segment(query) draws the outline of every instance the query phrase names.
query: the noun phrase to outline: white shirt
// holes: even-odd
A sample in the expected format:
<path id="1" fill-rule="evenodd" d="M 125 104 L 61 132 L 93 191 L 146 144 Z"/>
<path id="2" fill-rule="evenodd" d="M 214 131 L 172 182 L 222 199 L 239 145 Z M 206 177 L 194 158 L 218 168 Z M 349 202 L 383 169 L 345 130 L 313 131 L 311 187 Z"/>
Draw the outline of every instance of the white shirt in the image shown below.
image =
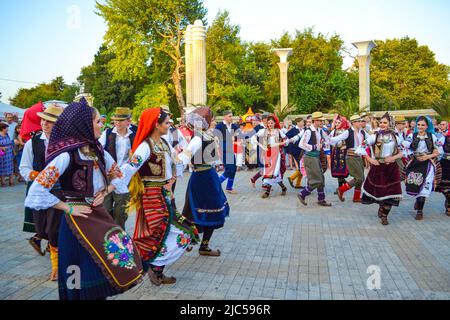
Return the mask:
<path id="1" fill-rule="evenodd" d="M 58 180 L 64 173 L 70 165 L 70 156 L 68 152 L 66 152 L 59 155 L 49 163 L 46 167 L 36 178 L 29 189 L 28 194 L 25 200 L 25 207 L 26 207 L 36 210 L 45 210 L 59 203 L 60 201 L 57 197 L 50 193 L 51 190 Z M 106 169 L 108 176 L 114 177 L 111 182 L 117 189 L 119 193 L 125 191 L 121 182 L 122 173 L 112 157 L 109 153 L 105 151 L 105 157 Z M 106 182 L 99 168 L 94 167 L 93 174 L 93 180 L 94 194 L 106 188 Z M 88 160 L 90 159 L 86 156 L 78 149 L 81 160 Z"/>
<path id="2" fill-rule="evenodd" d="M 322 147 L 322 143 L 321 142 L 322 138 L 321 133 L 322 129 L 316 129 L 313 125 L 309 126 L 310 130 L 305 130 L 303 135 L 300 141 L 300 148 L 308 152 L 312 151 L 313 150 L 312 145 L 308 144 L 309 141 L 311 137 L 311 133 L 316 135 L 316 142 L 319 146 L 318 145 L 317 151 L 320 151 Z"/>
<path id="3" fill-rule="evenodd" d="M 394 137 L 390 134 L 388 135 L 384 135 L 389 137 L 388 141 L 385 142 L 381 151 L 381 157 L 384 158 L 388 157 L 393 156 L 393 155 L 395 151 L 395 146 L 397 145 L 398 147 L 398 140 L 396 135 L 394 133 Z M 372 146 L 376 143 L 376 134 L 372 134 L 367 138 L 366 143 L 367 145 Z M 375 155 L 372 149 L 372 158 L 376 159 L 375 158 Z"/>
<path id="4" fill-rule="evenodd" d="M 227 128 L 227 130 L 230 134 L 232 131 L 232 123 L 228 124 L 224 121 L 223 122 L 226 126 Z"/>
<path id="5" fill-rule="evenodd" d="M 347 139 L 348 139 L 349 135 L 349 130 L 346 130 L 340 134 L 336 136 L 333 136 L 333 135 L 335 131 L 334 129 L 330 134 L 330 140 L 329 138 L 330 145 L 334 146 L 338 144 L 338 143 Z M 362 137 L 363 133 L 364 130 L 360 129 L 356 129 L 352 127 L 352 128 L 354 135 L 354 147 L 353 149 L 360 147 L 363 142 L 364 141 Z"/>
<path id="6" fill-rule="evenodd" d="M 126 163 L 129 159 L 130 155 L 131 145 L 129 137 L 133 132 L 130 128 L 127 128 L 127 132 L 126 132 L 125 136 L 121 136 L 118 132 L 116 127 L 113 127 L 112 133 L 116 134 L 116 149 L 117 165 L 121 166 Z M 106 145 L 106 140 L 107 130 L 104 130 L 99 140 L 103 147 L 107 146 Z"/>
<path id="7" fill-rule="evenodd" d="M 165 135 L 162 136 L 162 138 L 166 140 L 172 147 L 175 139 L 174 138 L 175 134 L 176 135 L 178 144 L 176 147 L 178 149 L 183 150 L 188 144 L 185 137 L 179 129 L 176 129 L 176 130 L 172 132 L 169 129 L 169 132 Z"/>
<path id="8" fill-rule="evenodd" d="M 34 171 L 33 167 L 34 155 L 33 149 L 32 146 L 32 138 L 25 143 L 21 160 L 19 167 L 19 171 L 21 175 L 27 182 L 31 181 L 30 177 L 30 173 Z M 40 137 L 40 139 L 44 141 L 45 149 L 46 152 L 47 150 L 49 141 L 47 137 L 43 132 Z"/>
<path id="9" fill-rule="evenodd" d="M 412 153 L 416 152 L 417 153 L 428 153 L 428 149 L 425 140 L 423 140 L 419 141 L 417 148 L 417 150 L 413 151 L 410 147 L 413 141 L 413 134 L 410 134 L 406 139 L 402 141 L 402 144 L 404 148 L 408 150 Z M 441 150 L 444 151 L 438 145 L 438 140 L 435 134 L 432 134 L 433 146 L 434 148 L 438 149 L 441 154 Z"/>

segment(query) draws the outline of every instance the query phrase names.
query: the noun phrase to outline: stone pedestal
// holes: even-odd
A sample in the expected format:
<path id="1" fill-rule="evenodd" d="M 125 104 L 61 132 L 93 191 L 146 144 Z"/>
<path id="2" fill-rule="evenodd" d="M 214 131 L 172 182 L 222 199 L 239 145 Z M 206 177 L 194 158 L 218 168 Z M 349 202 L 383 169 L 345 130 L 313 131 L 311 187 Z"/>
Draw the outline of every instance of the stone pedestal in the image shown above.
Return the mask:
<path id="1" fill-rule="evenodd" d="M 191 27 L 190 32 L 192 43 L 192 105 L 197 106 L 201 105 L 204 106 L 207 104 L 206 72 L 206 27 L 204 27 L 201 20 L 196 20 L 193 26 Z"/>
<path id="2" fill-rule="evenodd" d="M 287 58 L 292 54 L 292 49 L 290 48 L 284 48 L 282 49 L 275 49 L 273 50 L 277 55 L 280 59 L 280 61 L 278 65 L 280 69 L 280 105 L 282 111 L 288 104 L 288 79 L 287 75 L 289 64 L 289 62 L 287 62 Z"/>
<path id="3" fill-rule="evenodd" d="M 361 42 L 356 42 L 352 44 L 359 50 L 357 58 L 359 67 L 359 93 L 360 101 L 359 103 L 360 111 L 370 111 L 370 68 L 371 58 L 370 53 L 372 49 L 376 47 L 375 42 L 371 41 L 365 41 Z"/>

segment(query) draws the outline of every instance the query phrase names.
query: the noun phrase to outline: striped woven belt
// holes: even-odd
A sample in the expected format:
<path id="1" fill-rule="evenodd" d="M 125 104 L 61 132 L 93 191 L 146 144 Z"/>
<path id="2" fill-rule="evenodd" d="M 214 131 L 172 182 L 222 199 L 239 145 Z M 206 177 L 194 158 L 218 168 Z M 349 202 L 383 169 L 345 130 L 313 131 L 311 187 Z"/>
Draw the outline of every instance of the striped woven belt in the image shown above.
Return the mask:
<path id="1" fill-rule="evenodd" d="M 193 170 L 195 172 L 199 172 L 206 171 L 212 169 L 212 166 L 210 165 L 197 165 L 199 166 L 195 166 Z"/>
<path id="2" fill-rule="evenodd" d="M 144 187 L 162 187 L 168 183 L 168 181 L 143 181 Z"/>
<path id="3" fill-rule="evenodd" d="M 356 157 L 360 157 L 360 155 L 356 154 L 354 149 L 348 149 L 347 152 L 347 156 Z"/>

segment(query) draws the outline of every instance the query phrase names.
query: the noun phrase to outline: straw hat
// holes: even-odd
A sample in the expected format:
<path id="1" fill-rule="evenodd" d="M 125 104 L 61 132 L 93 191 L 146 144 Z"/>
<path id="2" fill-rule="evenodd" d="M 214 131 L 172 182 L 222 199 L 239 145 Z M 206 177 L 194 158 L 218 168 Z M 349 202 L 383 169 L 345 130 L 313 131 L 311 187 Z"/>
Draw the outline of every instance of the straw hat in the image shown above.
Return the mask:
<path id="1" fill-rule="evenodd" d="M 126 108 L 121 107 L 117 108 L 111 118 L 111 120 L 116 121 L 126 120 L 131 118 L 131 112 L 130 108 Z"/>
<path id="2" fill-rule="evenodd" d="M 316 112 L 312 113 L 312 119 L 313 121 L 318 120 L 326 120 L 326 118 L 324 117 L 322 112 Z"/>
<path id="3" fill-rule="evenodd" d="M 406 122 L 406 118 L 402 115 L 398 115 L 400 116 L 396 116 L 395 119 L 396 123 L 402 123 Z"/>
<path id="4" fill-rule="evenodd" d="M 41 112 L 37 112 L 37 115 L 41 118 L 50 122 L 56 122 L 58 118 L 61 114 L 63 112 L 63 108 L 59 107 L 55 105 L 51 105 L 43 111 Z"/>
<path id="5" fill-rule="evenodd" d="M 354 115 L 350 117 L 350 122 L 354 122 L 361 121 L 361 117 L 358 115 Z"/>

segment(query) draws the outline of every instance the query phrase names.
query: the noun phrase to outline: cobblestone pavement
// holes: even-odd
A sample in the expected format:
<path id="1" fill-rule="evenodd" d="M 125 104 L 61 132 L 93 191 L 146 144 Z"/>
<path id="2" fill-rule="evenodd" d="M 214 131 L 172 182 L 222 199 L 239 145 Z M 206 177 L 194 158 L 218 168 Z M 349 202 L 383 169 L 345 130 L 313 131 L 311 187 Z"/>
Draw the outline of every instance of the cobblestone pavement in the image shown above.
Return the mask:
<path id="1" fill-rule="evenodd" d="M 386 227 L 380 225 L 377 216 L 377 206 L 366 206 L 349 202 L 341 203 L 333 193 L 336 187 L 336 180 L 327 175 L 327 199 L 333 203 L 333 207 L 329 209 L 316 206 L 316 194 L 309 196 L 307 208 L 300 204 L 292 188 L 284 198 L 279 195 L 281 191 L 277 186 L 268 200 L 260 199 L 259 189 L 253 189 L 249 183 L 250 172 L 238 172 L 236 182 L 238 195 L 228 196 L 231 207 L 231 214 L 224 227 L 213 235 L 211 246 L 221 248 L 222 256 L 217 258 L 199 256 L 196 250 L 186 254 L 176 263 L 167 269 L 167 274 L 175 276 L 179 280 L 174 285 L 159 287 L 152 286 L 147 279 L 141 284 L 114 299 L 338 299 L 450 299 L 450 218 L 443 214 L 444 199 L 442 195 L 434 193 L 425 205 L 425 221 L 415 222 L 413 207 L 414 200 L 406 196 L 399 208 L 394 208 L 390 216 L 390 225 Z M 49 256 L 39 257 L 26 241 L 30 234 L 22 232 L 23 206 L 25 187 L 21 185 L 13 188 L 0 188 L 0 299 L 58 299 L 57 283 L 47 281 L 50 268 Z M 368 267 L 379 266 L 381 283 L 379 290 L 369 290 L 367 282 L 369 278 Z M 176 192 L 178 207 L 182 208 L 188 173 L 178 183 Z M 135 218 L 134 214 L 127 220 L 127 231 L 132 231 Z M 346 198 L 353 197 L 351 190 Z"/>

